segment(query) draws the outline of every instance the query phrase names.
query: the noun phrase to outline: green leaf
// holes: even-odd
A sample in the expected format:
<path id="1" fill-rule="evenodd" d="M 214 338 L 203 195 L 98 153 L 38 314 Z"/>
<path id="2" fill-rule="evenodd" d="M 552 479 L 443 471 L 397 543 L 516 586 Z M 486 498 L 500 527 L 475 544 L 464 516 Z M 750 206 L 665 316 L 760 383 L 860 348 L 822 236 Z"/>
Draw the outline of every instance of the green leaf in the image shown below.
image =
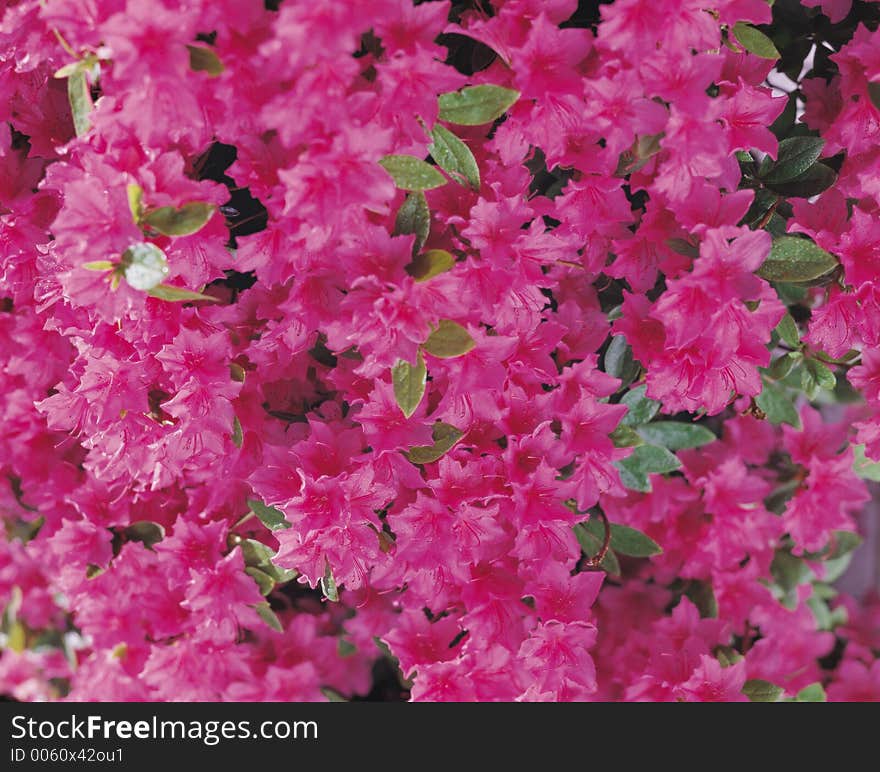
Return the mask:
<path id="1" fill-rule="evenodd" d="M 257 584 L 260 591 L 264 596 L 268 595 L 275 588 L 275 580 L 266 573 L 259 569 L 254 567 L 249 566 L 245 568 L 245 573 L 253 578 Z"/>
<path id="2" fill-rule="evenodd" d="M 853 468 L 856 474 L 863 479 L 880 482 L 880 462 L 874 461 L 868 458 L 865 453 L 865 444 L 854 445 L 854 459 Z"/>
<path id="3" fill-rule="evenodd" d="M 639 445 L 644 443 L 642 439 L 633 427 L 621 424 L 609 435 L 616 447 L 630 447 Z"/>
<path id="4" fill-rule="evenodd" d="M 628 407 L 628 411 L 621 421 L 621 425 L 634 426 L 639 426 L 650 422 L 657 413 L 661 407 L 661 403 L 646 397 L 646 385 L 641 385 L 632 389 L 623 395 L 620 401 Z"/>
<path id="5" fill-rule="evenodd" d="M 466 329 L 456 322 L 444 319 L 440 321 L 437 329 L 433 331 L 423 345 L 425 351 L 433 356 L 440 358 L 452 358 L 464 355 L 475 347 L 475 342 Z"/>
<path id="6" fill-rule="evenodd" d="M 746 681 L 743 687 L 742 692 L 748 697 L 751 702 L 778 702 L 784 693 L 784 689 L 768 681 L 760 679 L 751 679 Z"/>
<path id="7" fill-rule="evenodd" d="M 280 621 L 270 606 L 268 602 L 261 602 L 263 603 L 256 604 L 254 608 L 259 616 L 269 627 L 277 632 L 283 632 L 284 629 Z"/>
<path id="8" fill-rule="evenodd" d="M 432 428 L 432 437 L 435 443 L 431 446 L 417 446 L 410 449 L 406 454 L 409 461 L 414 464 L 427 464 L 436 461 L 451 449 L 463 435 L 461 431 L 452 425 L 437 421 Z"/>
<path id="9" fill-rule="evenodd" d="M 673 451 L 689 448 L 695 448 L 712 442 L 717 439 L 713 432 L 701 425 L 690 423 L 670 421 L 660 421 L 639 427 L 637 431 L 644 440 L 653 445 L 658 445 Z"/>
<path id="10" fill-rule="evenodd" d="M 272 562 L 275 552 L 263 543 L 252 539 L 240 539 L 239 544 L 246 566 L 256 568 L 267 574 L 278 583 L 282 583 L 290 581 L 298 576 L 298 572 L 294 570 L 283 569 L 277 566 Z"/>
<path id="11" fill-rule="evenodd" d="M 429 146 L 428 151 L 440 167 L 444 169 L 457 182 L 467 185 L 477 192 L 480 188 L 480 175 L 477 163 L 471 151 L 464 142 L 443 126 L 438 124 L 432 130 L 433 143 Z"/>
<path id="12" fill-rule="evenodd" d="M 764 413 L 769 421 L 775 425 L 786 423 L 800 429 L 800 419 L 797 411 L 791 399 L 783 387 L 777 385 L 765 377 L 762 392 L 755 399 L 755 403 Z"/>
<path id="13" fill-rule="evenodd" d="M 618 468 L 622 483 L 628 488 L 646 493 L 652 490 L 648 474 L 655 473 L 664 473 L 676 470 L 682 465 L 675 455 L 665 448 L 659 446 L 646 444 L 635 448 L 629 457 L 616 461 L 614 465 Z"/>
<path id="14" fill-rule="evenodd" d="M 821 389 L 833 390 L 836 384 L 836 379 L 834 374 L 825 364 L 814 358 L 806 358 L 801 373 L 801 385 L 810 400 L 816 399 Z"/>
<path id="15" fill-rule="evenodd" d="M 127 199 L 134 223 L 139 225 L 143 211 L 143 190 L 138 184 L 127 184 Z"/>
<path id="16" fill-rule="evenodd" d="M 423 282 L 452 269 L 455 264 L 455 257 L 446 250 L 438 249 L 433 249 L 415 256 L 412 261 L 406 268 L 407 272 L 418 282 Z"/>
<path id="17" fill-rule="evenodd" d="M 260 500 L 252 499 L 248 499 L 247 503 L 250 509 L 263 524 L 268 528 L 273 531 L 292 528 L 292 524 L 287 521 L 283 512 L 275 507 L 268 506 Z"/>
<path id="18" fill-rule="evenodd" d="M 141 218 L 142 222 L 163 235 L 178 237 L 191 235 L 199 231 L 208 221 L 217 209 L 214 205 L 206 202 L 192 202 L 179 207 L 165 206 L 145 212 Z"/>
<path id="19" fill-rule="evenodd" d="M 237 416 L 235 416 L 233 421 L 232 442 L 237 448 L 241 448 L 243 443 L 243 432 L 241 424 Z"/>
<path id="20" fill-rule="evenodd" d="M 792 348 L 799 348 L 801 344 L 799 331 L 796 323 L 790 313 L 786 312 L 776 327 L 776 331 L 781 339 Z"/>
<path id="21" fill-rule="evenodd" d="M 795 702 L 827 702 L 827 696 L 821 683 L 816 682 L 811 684 L 799 691 L 795 697 Z"/>
<path id="22" fill-rule="evenodd" d="M 131 245 L 123 254 L 120 265 L 127 283 L 134 289 L 145 291 L 151 290 L 160 284 L 162 280 L 168 273 L 169 269 L 165 254 L 158 246 L 150 242 L 142 242 Z"/>
<path id="23" fill-rule="evenodd" d="M 625 387 L 637 376 L 640 368 L 639 364 L 634 360 L 631 348 L 623 335 L 616 335 L 612 337 L 604 356 L 604 364 L 605 372 L 622 381 L 621 386 Z"/>
<path id="24" fill-rule="evenodd" d="M 88 262 L 81 266 L 87 270 L 103 272 L 105 271 L 112 270 L 117 267 L 113 262 L 105 260 L 96 261 Z"/>
<path id="25" fill-rule="evenodd" d="M 389 155 L 381 159 L 379 163 L 391 176 L 399 189 L 410 191 L 421 191 L 436 188 L 446 184 L 447 180 L 435 167 L 416 157 L 407 155 Z"/>
<path id="26" fill-rule="evenodd" d="M 780 142 L 776 161 L 762 177 L 764 182 L 771 185 L 791 182 L 799 177 L 809 170 L 818 159 L 825 144 L 825 140 L 819 137 L 806 136 L 804 137 L 792 137 L 785 139 Z"/>
<path id="27" fill-rule="evenodd" d="M 800 353 L 790 352 L 779 357 L 773 361 L 767 371 L 767 375 L 774 380 L 779 381 L 789 375 L 796 363 L 800 361 L 801 357 Z"/>
<path id="28" fill-rule="evenodd" d="M 160 284 L 147 292 L 147 294 L 158 299 L 170 302 L 184 302 L 203 301 L 220 302 L 215 297 L 171 285 Z"/>
<path id="29" fill-rule="evenodd" d="M 632 557 L 644 558 L 660 554 L 664 551 L 659 545 L 641 531 L 621 524 L 611 524 L 611 539 L 610 546 L 617 553 Z M 604 527 L 600 521 L 591 519 L 587 524 L 588 530 L 599 538 L 604 538 Z"/>
<path id="30" fill-rule="evenodd" d="M 216 53 L 210 48 L 202 46 L 186 45 L 189 52 L 190 68 L 195 71 L 205 71 L 210 77 L 215 77 L 221 74 L 225 68 Z"/>
<path id="31" fill-rule="evenodd" d="M 777 550 L 771 563 L 770 570 L 775 581 L 786 593 L 793 590 L 810 579 L 811 572 L 805 561 L 785 550 Z"/>
<path id="32" fill-rule="evenodd" d="M 68 99 L 70 105 L 72 118 L 76 136 L 82 136 L 90 129 L 89 115 L 93 107 L 89 84 L 85 73 L 81 68 L 69 75 L 67 82 Z"/>
<path id="33" fill-rule="evenodd" d="M 519 91 L 493 85 L 479 85 L 465 88 L 459 91 L 441 94 L 438 98 L 440 120 L 460 125 L 481 125 L 494 121 L 503 114 L 520 98 Z"/>
<path id="34" fill-rule="evenodd" d="M 413 365 L 403 360 L 398 360 L 397 364 L 392 368 L 392 382 L 396 401 L 406 418 L 410 418 L 416 410 L 422 399 L 425 392 L 427 371 L 422 353 L 418 352 L 417 363 Z"/>
<path id="35" fill-rule="evenodd" d="M 745 50 L 761 58 L 770 59 L 778 59 L 780 55 L 773 42 L 769 37 L 759 30 L 744 22 L 739 22 L 734 25 L 732 32 L 736 39 Z"/>
<path id="36" fill-rule="evenodd" d="M 851 553 L 859 547 L 863 543 L 863 539 L 859 534 L 850 531 L 834 530 L 832 533 L 833 538 L 831 544 L 831 549 L 827 556 L 825 556 L 825 560 L 835 560 Z"/>
<path id="37" fill-rule="evenodd" d="M 320 691 L 324 696 L 328 702 L 348 702 L 348 700 L 341 694 L 335 690 L 329 687 L 321 687 Z"/>
<path id="38" fill-rule="evenodd" d="M 139 542 L 149 549 L 164 539 L 165 535 L 164 529 L 160 524 L 150 521 L 138 521 L 127 526 L 125 530 L 125 535 L 128 541 Z"/>
<path id="39" fill-rule="evenodd" d="M 338 602 L 339 598 L 337 584 L 328 560 L 325 557 L 325 569 L 324 574 L 320 581 L 323 593 L 326 599 L 332 602 Z"/>
<path id="40" fill-rule="evenodd" d="M 579 523 L 573 527 L 574 533 L 582 550 L 587 557 L 595 557 L 600 552 L 604 539 L 604 530 L 598 537 L 588 529 L 588 523 Z M 618 560 L 613 550 L 609 549 L 599 565 L 600 569 L 613 576 L 621 576 L 621 568 Z"/>
<path id="41" fill-rule="evenodd" d="M 816 163 L 800 176 L 794 180 L 785 183 L 769 185 L 775 192 L 787 198 L 807 198 L 817 195 L 834 185 L 837 180 L 837 173 L 830 167 L 823 163 Z"/>
<path id="42" fill-rule="evenodd" d="M 695 605 L 703 618 L 718 618 L 718 607 L 713 588 L 711 584 L 707 581 L 692 579 L 687 583 L 683 594 Z"/>
<path id="43" fill-rule="evenodd" d="M 417 254 L 430 236 L 431 216 L 427 201 L 423 192 L 417 191 L 407 195 L 397 214 L 395 222 L 394 235 L 414 234 L 413 255 Z"/>
<path id="44" fill-rule="evenodd" d="M 774 240 L 770 254 L 756 274 L 769 281 L 793 282 L 797 283 L 810 281 L 825 275 L 835 269 L 838 263 L 835 257 L 817 245 L 810 239 L 791 236 L 783 236 Z"/>
<path id="45" fill-rule="evenodd" d="M 78 72 L 89 68 L 85 60 L 81 59 L 63 66 L 53 73 L 53 77 L 57 79 L 63 79 L 68 78 Z"/>

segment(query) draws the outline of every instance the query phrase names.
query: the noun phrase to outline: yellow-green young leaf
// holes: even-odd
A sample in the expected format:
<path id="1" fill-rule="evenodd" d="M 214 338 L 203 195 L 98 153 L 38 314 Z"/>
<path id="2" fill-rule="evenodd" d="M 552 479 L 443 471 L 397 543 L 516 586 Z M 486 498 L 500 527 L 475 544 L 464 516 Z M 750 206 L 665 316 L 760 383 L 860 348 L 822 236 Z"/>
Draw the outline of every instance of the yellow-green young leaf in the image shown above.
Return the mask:
<path id="1" fill-rule="evenodd" d="M 143 205 L 142 201 L 143 195 L 143 190 L 139 185 L 131 183 L 127 187 L 127 192 L 128 202 L 134 223 L 139 225 L 143 210 Z"/>
<path id="2" fill-rule="evenodd" d="M 337 691 L 329 687 L 321 687 L 320 691 L 327 700 L 329 702 L 348 702 L 348 700 L 341 694 Z"/>
<path id="3" fill-rule="evenodd" d="M 779 52 L 769 37 L 759 30 L 744 22 L 738 22 L 733 28 L 733 33 L 736 39 L 745 50 L 761 58 L 770 59 L 778 59 L 780 56 Z"/>
<path id="4" fill-rule="evenodd" d="M 170 302 L 184 302 L 205 301 L 218 302 L 218 299 L 212 296 L 170 285 L 161 284 L 147 291 L 147 294 L 158 299 Z"/>
<path id="5" fill-rule="evenodd" d="M 421 254 L 416 255 L 406 269 L 409 274 L 418 282 L 426 281 L 438 275 L 451 270 L 455 263 L 454 256 L 446 250 L 434 249 Z"/>
<path id="6" fill-rule="evenodd" d="M 471 151 L 463 141 L 443 126 L 438 124 L 431 131 L 433 142 L 428 149 L 435 161 L 455 180 L 461 184 L 466 184 L 476 191 L 480 189 L 480 175 L 477 163 Z"/>
<path id="7" fill-rule="evenodd" d="M 17 653 L 23 652 L 27 647 L 27 631 L 21 621 L 16 620 L 10 626 L 7 636 L 6 647 Z"/>
<path id="8" fill-rule="evenodd" d="M 480 85 L 466 88 L 459 91 L 441 94 L 438 98 L 440 120 L 460 125 L 482 125 L 493 121 L 502 115 L 518 100 L 520 95 L 518 91 L 493 85 Z"/>
<path id="9" fill-rule="evenodd" d="M 784 693 L 784 689 L 770 682 L 760 679 L 751 679 L 745 682 L 742 691 L 752 702 L 777 702 Z"/>
<path id="10" fill-rule="evenodd" d="M 241 448 L 243 443 L 243 432 L 241 424 L 237 416 L 233 420 L 232 442 L 237 448 Z"/>
<path id="11" fill-rule="evenodd" d="M 89 115 L 93 107 L 89 85 L 85 73 L 82 69 L 78 69 L 69 76 L 67 80 L 68 96 L 74 128 L 77 136 L 81 136 L 89 130 L 90 126 Z"/>
<path id="12" fill-rule="evenodd" d="M 423 464 L 432 463 L 440 458 L 452 448 L 464 434 L 454 426 L 437 421 L 432 428 L 432 437 L 435 443 L 431 446 L 417 446 L 410 449 L 406 454 L 409 461 L 415 464 Z"/>
<path id="13" fill-rule="evenodd" d="M 190 68 L 195 71 L 202 71 L 213 77 L 220 75 L 225 69 L 222 63 L 214 51 L 210 48 L 202 46 L 187 45 L 190 59 Z"/>
<path id="14" fill-rule="evenodd" d="M 624 424 L 620 424 L 609 436 L 616 447 L 630 447 L 640 445 L 644 442 L 634 428 Z"/>
<path id="15" fill-rule="evenodd" d="M 77 60 L 61 67 L 53 74 L 53 78 L 60 79 L 68 78 L 72 75 L 84 68 L 84 64 L 83 60 Z"/>
<path id="16" fill-rule="evenodd" d="M 770 254 L 760 268 L 756 271 L 757 275 L 769 281 L 798 283 L 811 281 L 827 274 L 836 268 L 838 263 L 835 257 L 817 245 L 811 239 L 792 236 L 782 236 L 774 240 Z"/>
<path id="17" fill-rule="evenodd" d="M 817 682 L 806 686 L 796 694 L 795 702 L 827 702 L 827 697 L 825 691 L 821 683 Z"/>
<path id="18" fill-rule="evenodd" d="M 398 360 L 397 364 L 392 368 L 392 381 L 396 401 L 404 415 L 408 418 L 414 414 L 423 397 L 425 390 L 427 372 L 423 356 L 419 352 L 415 366 L 403 360 Z"/>
<path id="19" fill-rule="evenodd" d="M 389 155 L 381 159 L 379 163 L 393 179 L 396 186 L 400 189 L 410 191 L 421 191 L 436 188 L 446 184 L 447 180 L 435 167 L 416 157 L 407 155 Z"/>
<path id="20" fill-rule="evenodd" d="M 284 629 L 280 621 L 271 608 L 268 602 L 261 602 L 263 603 L 256 604 L 254 608 L 261 619 L 271 628 L 277 632 L 283 632 Z"/>
<path id="21" fill-rule="evenodd" d="M 88 270 L 102 272 L 114 269 L 116 266 L 113 262 L 105 260 L 98 261 L 94 261 L 83 264 L 82 267 Z"/>
<path id="22" fill-rule="evenodd" d="M 812 358 L 806 358 L 803 363 L 803 367 L 801 371 L 801 385 L 810 400 L 814 400 L 822 389 L 833 390 L 836 384 L 836 379 L 834 374 L 824 363 Z"/>
<path id="23" fill-rule="evenodd" d="M 395 222 L 394 235 L 414 234 L 413 255 L 416 255 L 428 239 L 430 233 L 431 219 L 429 207 L 423 192 L 418 191 L 409 193 L 397 213 Z"/>
<path id="24" fill-rule="evenodd" d="M 466 354 L 475 347 L 475 342 L 465 328 L 452 320 L 441 320 L 437 329 L 433 331 L 424 344 L 424 350 L 433 356 L 440 358 L 453 358 Z"/>
<path id="25" fill-rule="evenodd" d="M 321 579 L 321 584 L 324 595 L 331 602 L 339 602 L 338 588 L 329 563 L 325 557 L 325 570 L 324 575 Z"/>
<path id="26" fill-rule="evenodd" d="M 192 202 L 177 208 L 170 206 L 162 207 L 145 212 L 142 216 L 141 221 L 159 233 L 169 236 L 186 236 L 198 232 L 208 221 L 217 208 L 212 204 L 202 202 Z"/>

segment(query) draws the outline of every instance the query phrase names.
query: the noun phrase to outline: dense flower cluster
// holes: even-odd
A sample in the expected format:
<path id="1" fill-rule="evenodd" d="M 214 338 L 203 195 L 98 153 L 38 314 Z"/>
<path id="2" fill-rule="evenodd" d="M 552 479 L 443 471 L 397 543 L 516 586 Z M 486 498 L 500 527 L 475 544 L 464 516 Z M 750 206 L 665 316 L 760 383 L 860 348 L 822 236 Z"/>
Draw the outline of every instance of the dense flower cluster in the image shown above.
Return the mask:
<path id="1" fill-rule="evenodd" d="M 839 595 L 832 584 L 847 567 L 880 449 L 880 6 L 855 0 L 685 0 L 579 3 L 574 0 L 251 2 L 236 0 L 10 0 L 0 12 L 0 509 L 7 535 L 0 549 L 0 692 L 18 699 L 121 700 L 749 700 L 880 699 L 880 602 Z"/>

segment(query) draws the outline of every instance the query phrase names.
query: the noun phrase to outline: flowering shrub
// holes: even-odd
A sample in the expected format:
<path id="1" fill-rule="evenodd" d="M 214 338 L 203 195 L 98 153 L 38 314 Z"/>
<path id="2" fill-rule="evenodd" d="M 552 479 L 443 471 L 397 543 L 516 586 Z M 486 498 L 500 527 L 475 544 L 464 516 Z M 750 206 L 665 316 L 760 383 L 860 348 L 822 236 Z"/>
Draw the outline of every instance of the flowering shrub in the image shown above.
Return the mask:
<path id="1" fill-rule="evenodd" d="M 11 0 L 0 14 L 0 454 L 2 518 L 0 692 L 18 699 L 119 700 L 769 700 L 880 699 L 880 602 L 840 595 L 833 587 L 858 543 L 857 517 L 869 497 L 864 479 L 880 479 L 880 8 L 860 0 L 694 0 L 586 2 L 572 0 L 253 2 L 234 0 Z"/>

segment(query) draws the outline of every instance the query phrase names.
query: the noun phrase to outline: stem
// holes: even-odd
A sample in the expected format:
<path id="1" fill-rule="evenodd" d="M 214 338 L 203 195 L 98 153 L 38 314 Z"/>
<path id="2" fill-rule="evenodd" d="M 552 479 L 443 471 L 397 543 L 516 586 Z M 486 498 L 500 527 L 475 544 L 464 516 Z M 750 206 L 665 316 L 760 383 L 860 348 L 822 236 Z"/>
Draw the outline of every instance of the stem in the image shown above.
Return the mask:
<path id="1" fill-rule="evenodd" d="M 591 558 L 587 558 L 586 567 L 593 570 L 598 569 L 600 565 L 605 558 L 609 550 L 611 537 L 611 531 L 609 522 L 605 513 L 600 508 L 597 512 L 602 521 L 604 529 L 604 538 L 602 546 L 597 554 Z"/>
<path id="2" fill-rule="evenodd" d="M 781 202 L 781 198 L 777 198 L 775 202 L 773 203 L 754 229 L 759 230 L 765 227 L 770 220 Z"/>

